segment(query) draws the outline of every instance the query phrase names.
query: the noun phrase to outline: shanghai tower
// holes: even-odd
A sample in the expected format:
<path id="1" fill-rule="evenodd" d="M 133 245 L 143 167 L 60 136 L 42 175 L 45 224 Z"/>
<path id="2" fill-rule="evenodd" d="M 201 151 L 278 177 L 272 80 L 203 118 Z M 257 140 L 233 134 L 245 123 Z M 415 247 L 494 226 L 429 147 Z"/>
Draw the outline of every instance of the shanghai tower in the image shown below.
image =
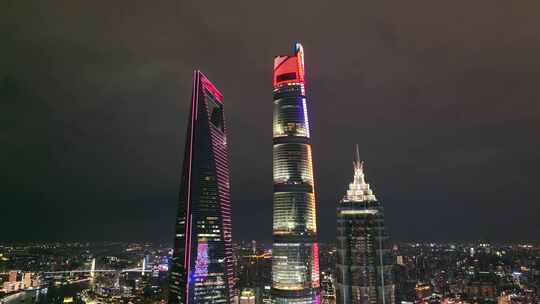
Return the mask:
<path id="1" fill-rule="evenodd" d="M 273 303 L 319 303 L 319 265 L 316 222 L 316 204 L 307 106 L 303 50 L 302 45 L 296 43 L 293 56 L 279 56 L 274 59 L 273 92 L 273 184 L 273 220 L 272 287 L 271 292 Z"/>
<path id="2" fill-rule="evenodd" d="M 169 303 L 231 303 L 234 296 L 234 280 L 231 235 L 231 212 L 229 184 L 228 149 L 224 113 L 223 96 L 209 80 L 199 71 L 194 71 L 190 115 L 189 114 L 183 165 L 179 195 L 179 205 L 174 243 L 174 252 L 170 272 L 171 277 Z"/>
<path id="3" fill-rule="evenodd" d="M 356 147 L 354 165 L 354 177 L 343 199 L 339 202 L 337 210 L 337 282 L 336 286 L 337 296 L 336 304 L 395 304 L 395 289 L 392 279 L 393 260 L 386 243 L 387 237 L 384 224 L 384 212 L 380 201 L 376 197 L 369 184 L 365 182 L 363 164 L 360 160 L 357 145 Z"/>

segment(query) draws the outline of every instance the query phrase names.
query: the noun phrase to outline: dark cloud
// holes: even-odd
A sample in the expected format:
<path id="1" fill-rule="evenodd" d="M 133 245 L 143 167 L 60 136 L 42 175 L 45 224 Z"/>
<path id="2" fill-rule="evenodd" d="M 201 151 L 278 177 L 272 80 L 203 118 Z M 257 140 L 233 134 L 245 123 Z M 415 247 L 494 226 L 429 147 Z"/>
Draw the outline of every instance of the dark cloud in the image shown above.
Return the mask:
<path id="1" fill-rule="evenodd" d="M 258 2 L 242 1 L 103 1 L 81 2 L 65 1 L 31 2 L 7 0 L 0 3 L 0 123 L 2 187 L 0 221 L 6 239 L 169 239 L 174 222 L 192 70 L 200 67 L 224 93 L 229 131 L 235 238 L 271 238 L 271 68 L 273 55 L 291 53 L 294 40 L 305 44 L 321 238 L 333 238 L 335 206 L 351 177 L 352 144 L 357 143 L 366 162 L 367 178 L 385 205 L 388 226 L 395 239 L 449 239 L 538 240 L 538 191 L 540 109 L 538 83 L 540 76 L 540 25 L 536 13 L 540 8 L 538 1 L 456 1 L 444 3 L 425 0 L 405 1 L 368 1 L 337 4 L 331 1 Z"/>

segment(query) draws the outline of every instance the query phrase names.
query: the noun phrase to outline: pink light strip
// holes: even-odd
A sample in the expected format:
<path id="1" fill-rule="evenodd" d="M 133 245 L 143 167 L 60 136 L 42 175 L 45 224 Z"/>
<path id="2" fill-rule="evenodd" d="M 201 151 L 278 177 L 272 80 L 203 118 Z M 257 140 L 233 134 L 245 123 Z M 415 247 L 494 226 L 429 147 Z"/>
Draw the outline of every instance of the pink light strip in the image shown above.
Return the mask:
<path id="1" fill-rule="evenodd" d="M 203 73 L 199 71 L 199 73 L 202 77 L 201 78 L 203 85 L 203 87 L 207 89 L 209 91 L 218 99 L 217 101 L 221 103 L 223 102 L 223 95 L 219 91 L 208 79 Z"/>
<path id="2" fill-rule="evenodd" d="M 192 224 L 191 205 L 191 188 L 193 152 L 193 146 L 195 122 L 198 105 L 198 88 L 200 71 L 194 71 L 194 76 L 192 92 L 191 118 L 190 133 L 189 161 L 188 180 L 187 206 L 186 219 L 185 244 L 184 248 L 185 252 L 184 264 L 184 268 L 186 272 L 186 295 L 185 304 L 189 303 L 190 270 L 191 241 Z"/>

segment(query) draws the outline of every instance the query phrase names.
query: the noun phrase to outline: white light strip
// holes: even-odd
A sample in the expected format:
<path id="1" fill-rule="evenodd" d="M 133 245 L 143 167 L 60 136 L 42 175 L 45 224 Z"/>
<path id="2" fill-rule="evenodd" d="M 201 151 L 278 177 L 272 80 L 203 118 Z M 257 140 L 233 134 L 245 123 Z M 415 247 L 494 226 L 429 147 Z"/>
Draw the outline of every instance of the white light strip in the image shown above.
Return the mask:
<path id="1" fill-rule="evenodd" d="M 306 102 L 306 99 L 304 98 L 302 98 L 302 101 L 304 116 L 305 123 L 307 134 L 308 139 L 310 136 L 310 131 L 308 117 Z"/>
<path id="2" fill-rule="evenodd" d="M 376 210 L 368 209 L 366 210 L 344 210 L 340 212 L 343 215 L 347 215 L 364 214 L 376 214 L 379 212 Z"/>

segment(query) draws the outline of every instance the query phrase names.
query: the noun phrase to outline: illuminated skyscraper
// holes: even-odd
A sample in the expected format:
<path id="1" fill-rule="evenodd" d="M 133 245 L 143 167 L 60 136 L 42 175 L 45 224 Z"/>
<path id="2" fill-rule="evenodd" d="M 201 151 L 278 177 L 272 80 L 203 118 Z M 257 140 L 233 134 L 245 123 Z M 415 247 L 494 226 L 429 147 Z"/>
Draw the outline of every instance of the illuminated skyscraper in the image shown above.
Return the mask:
<path id="1" fill-rule="evenodd" d="M 338 205 L 337 220 L 337 282 L 336 286 L 337 294 L 337 304 L 395 304 L 395 289 L 392 278 L 392 256 L 386 245 L 387 236 L 384 226 L 384 215 L 382 206 L 364 179 L 363 164 L 360 160 L 357 145 L 354 163 L 354 178 L 345 195 Z"/>
<path id="2" fill-rule="evenodd" d="M 199 71 L 194 71 L 191 109 L 188 124 L 179 198 L 179 210 L 177 220 L 173 259 L 171 264 L 170 303 L 231 303 L 234 296 L 234 281 L 231 236 L 231 208 L 229 194 L 229 176 L 227 140 L 223 108 L 223 97 L 213 84 Z"/>
<path id="3" fill-rule="evenodd" d="M 305 89 L 303 47 L 296 43 L 294 56 L 279 56 L 274 59 L 273 92 L 274 105 L 273 116 L 273 178 L 274 184 L 273 207 L 273 234 L 274 238 L 272 268 L 272 298 L 274 303 L 319 303 L 319 280 L 318 247 L 316 237 L 316 206 L 307 104 Z"/>

